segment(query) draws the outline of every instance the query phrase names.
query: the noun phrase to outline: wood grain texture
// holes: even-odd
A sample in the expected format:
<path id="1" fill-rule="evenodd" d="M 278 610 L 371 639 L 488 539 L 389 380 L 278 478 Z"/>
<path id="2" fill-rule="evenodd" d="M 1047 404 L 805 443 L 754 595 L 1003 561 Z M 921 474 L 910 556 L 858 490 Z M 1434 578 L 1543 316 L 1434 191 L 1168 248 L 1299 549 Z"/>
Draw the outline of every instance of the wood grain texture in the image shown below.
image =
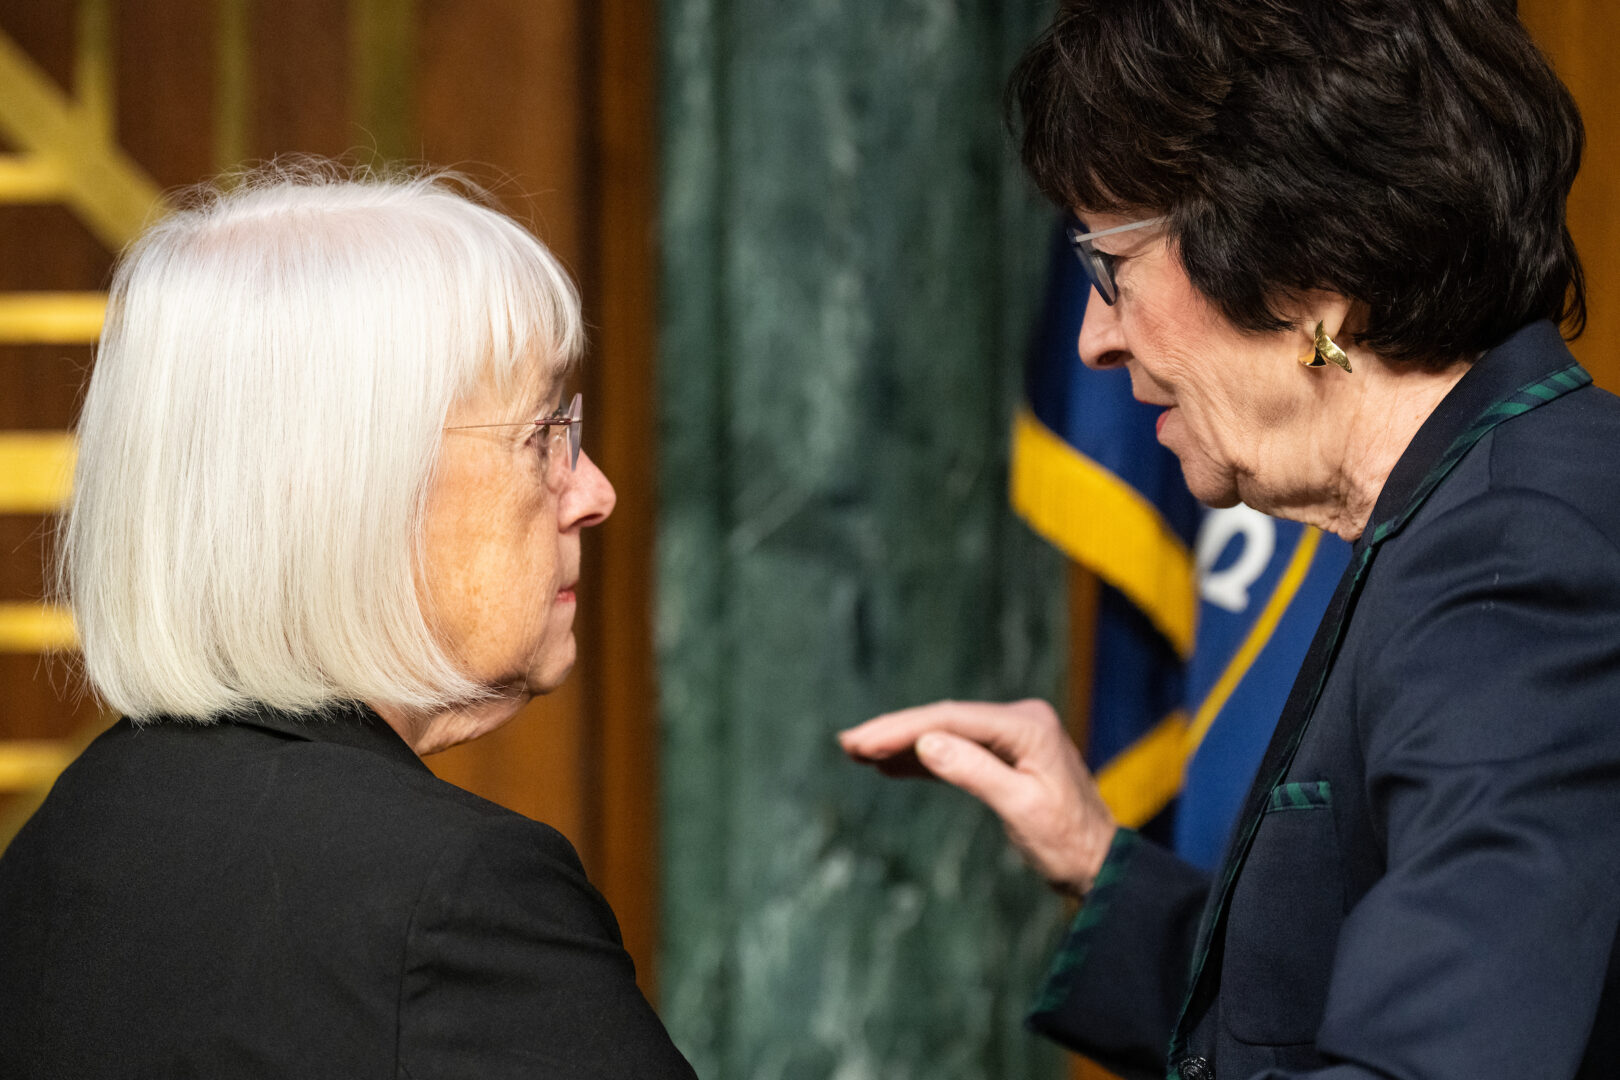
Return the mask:
<path id="1" fill-rule="evenodd" d="M 1520 17 L 1573 94 L 1581 110 L 1587 134 L 1585 159 L 1570 199 L 1568 221 L 1586 270 L 1590 318 L 1586 333 L 1572 348 L 1601 386 L 1620 392 L 1620 87 L 1613 74 L 1614 57 L 1620 54 L 1620 24 L 1611 0 L 1519 0 Z"/>
<path id="2" fill-rule="evenodd" d="M 507 211 L 530 226 L 577 276 L 587 253 L 590 224 L 583 216 L 587 117 L 581 99 L 585 67 L 582 2 L 529 3 L 524 0 L 424 0 L 420 5 L 418 90 L 421 156 L 433 164 L 458 168 L 491 187 Z"/>
<path id="3" fill-rule="evenodd" d="M 297 153 L 344 157 L 366 146 L 365 132 L 350 118 L 350 40 L 347 5 L 333 0 L 276 0 L 252 4 L 250 11 L 249 131 L 246 144 L 251 158 L 268 159 L 280 154 Z"/>
<path id="4" fill-rule="evenodd" d="M 593 661 L 587 682 L 597 763 L 595 861 L 590 870 L 618 914 L 643 987 L 650 993 L 656 984 L 658 805 L 656 687 L 650 608 L 656 491 L 656 411 L 651 388 L 655 383 L 657 261 L 654 238 L 657 172 L 656 108 L 657 6 L 652 0 L 603 0 L 591 8 L 589 93 L 593 96 L 590 182 L 586 192 L 595 226 L 585 309 L 593 328 L 594 347 L 586 373 L 594 402 L 592 449 L 620 497 L 613 519 L 595 532 L 589 555 L 599 600 L 587 610 L 586 643 Z"/>
<path id="5" fill-rule="evenodd" d="M 214 121 L 214 94 L 216 62 L 215 0 L 148 0 L 118 5 L 115 22 L 117 127 L 117 140 L 158 184 L 166 188 L 194 184 L 208 177 L 216 166 L 210 137 Z"/>

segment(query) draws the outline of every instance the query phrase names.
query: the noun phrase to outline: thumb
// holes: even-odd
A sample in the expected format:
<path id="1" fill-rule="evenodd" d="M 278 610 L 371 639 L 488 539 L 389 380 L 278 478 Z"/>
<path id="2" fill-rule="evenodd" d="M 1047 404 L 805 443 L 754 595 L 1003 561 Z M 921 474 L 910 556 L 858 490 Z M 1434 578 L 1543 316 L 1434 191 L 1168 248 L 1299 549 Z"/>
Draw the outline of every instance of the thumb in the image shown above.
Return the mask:
<path id="1" fill-rule="evenodd" d="M 935 776 L 979 799 L 999 814 L 1010 800 L 1023 777 L 996 755 L 978 743 L 947 732 L 933 731 L 920 737 L 914 747 L 918 758 Z"/>

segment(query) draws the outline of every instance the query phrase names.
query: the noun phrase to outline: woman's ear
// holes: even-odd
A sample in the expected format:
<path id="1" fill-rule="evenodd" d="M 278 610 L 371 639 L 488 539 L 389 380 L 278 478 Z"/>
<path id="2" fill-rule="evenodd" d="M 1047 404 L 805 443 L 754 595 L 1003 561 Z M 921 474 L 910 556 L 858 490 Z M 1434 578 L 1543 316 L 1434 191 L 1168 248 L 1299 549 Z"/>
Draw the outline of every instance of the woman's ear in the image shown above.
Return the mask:
<path id="1" fill-rule="evenodd" d="M 1359 330 L 1359 304 L 1340 294 L 1324 291 L 1312 291 L 1303 298 L 1304 302 L 1296 326 L 1306 344 L 1313 344 L 1319 323 L 1327 336 L 1337 341 L 1343 336 L 1353 339 Z"/>
<path id="2" fill-rule="evenodd" d="M 1348 358 L 1342 349 L 1347 340 L 1355 339 L 1357 328 L 1350 322 L 1356 316 L 1358 305 L 1340 294 L 1317 290 L 1301 296 L 1294 323 L 1299 362 L 1306 367 L 1319 367 L 1330 362 L 1349 370 Z"/>

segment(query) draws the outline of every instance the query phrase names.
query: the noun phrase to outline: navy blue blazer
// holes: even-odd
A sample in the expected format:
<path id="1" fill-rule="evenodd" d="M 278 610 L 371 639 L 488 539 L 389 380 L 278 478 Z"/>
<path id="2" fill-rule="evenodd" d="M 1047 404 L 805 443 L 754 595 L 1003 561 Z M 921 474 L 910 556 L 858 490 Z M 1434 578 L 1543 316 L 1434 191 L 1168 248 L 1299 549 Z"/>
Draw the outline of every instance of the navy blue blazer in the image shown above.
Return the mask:
<path id="1" fill-rule="evenodd" d="M 1391 474 L 1299 675 L 1219 871 L 1210 878 L 1132 833 L 1122 831 L 1063 945 L 1030 1024 L 1124 1074 L 1190 1080 L 1313 1077 L 1323 1080 L 1591 1078 L 1620 1076 L 1620 399 L 1593 387 L 1549 322 L 1529 325 L 1477 363 L 1430 416 Z"/>
<path id="2" fill-rule="evenodd" d="M 261 709 L 206 726 L 169 720 L 138 728 L 123 720 L 95 741 L 67 771 L 0 860 L 0 1076 L 10 1080 L 149 1078 L 155 1080 L 473 1078 L 484 1080 L 692 1080 L 693 1073 L 640 993 L 613 915 L 561 833 L 438 780 L 395 732 L 364 707 L 336 707 L 312 716 Z"/>

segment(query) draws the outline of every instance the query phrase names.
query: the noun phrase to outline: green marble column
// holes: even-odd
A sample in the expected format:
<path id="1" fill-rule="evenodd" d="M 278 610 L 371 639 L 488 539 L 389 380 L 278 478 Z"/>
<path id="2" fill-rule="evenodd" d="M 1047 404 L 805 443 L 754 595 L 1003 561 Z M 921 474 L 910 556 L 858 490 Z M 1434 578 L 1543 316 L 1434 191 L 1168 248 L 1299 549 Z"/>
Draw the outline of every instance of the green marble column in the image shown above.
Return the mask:
<path id="1" fill-rule="evenodd" d="M 833 732 L 882 710 L 947 696 L 1003 698 L 1056 692 L 1062 651 L 1062 564 L 1006 510 L 1007 427 L 1041 279 L 1051 219 L 1021 178 L 1000 111 L 1006 73 L 1051 12 L 1047 0 L 668 0 L 663 4 L 661 474 L 658 636 L 663 694 L 664 909 L 661 1013 L 705 1080 L 875 1080 L 1058 1077 L 1058 1057 L 1022 1029 L 1022 1016 L 1062 920 L 1059 906 L 1009 852 L 998 824 L 967 797 L 933 784 L 884 780 L 844 761 Z"/>

